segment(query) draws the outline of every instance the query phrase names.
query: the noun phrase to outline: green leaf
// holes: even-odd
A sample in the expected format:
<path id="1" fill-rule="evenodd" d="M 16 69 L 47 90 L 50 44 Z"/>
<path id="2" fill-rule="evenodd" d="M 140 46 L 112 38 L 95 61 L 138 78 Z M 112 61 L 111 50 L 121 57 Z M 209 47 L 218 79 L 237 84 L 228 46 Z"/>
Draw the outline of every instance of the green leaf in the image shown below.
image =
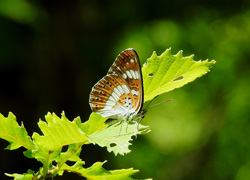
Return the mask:
<path id="1" fill-rule="evenodd" d="M 193 55 L 186 57 L 182 57 L 182 51 L 180 51 L 175 55 L 171 55 L 171 51 L 172 50 L 168 49 L 158 57 L 155 52 L 152 55 L 143 66 L 142 70 L 144 85 L 144 102 L 148 101 L 152 99 L 156 96 L 161 94 L 183 86 L 186 84 L 207 73 L 212 66 L 217 62 L 213 60 L 209 62 L 208 60 L 202 61 L 193 61 Z"/>
<path id="2" fill-rule="evenodd" d="M 79 125 L 82 131 L 88 135 L 93 133 L 97 131 L 99 131 L 107 127 L 108 126 L 103 123 L 108 119 L 106 118 L 105 118 L 95 113 L 91 113 L 90 118 L 89 116 L 89 120 L 84 123 L 80 125 Z"/>
<path id="3" fill-rule="evenodd" d="M 32 158 L 36 158 L 36 159 L 44 164 L 49 163 L 60 158 L 60 154 L 61 154 L 62 147 L 60 147 L 57 149 L 53 151 L 50 151 L 48 147 L 37 146 L 39 147 L 36 150 L 32 151 Z M 29 157 L 26 154 L 24 155 L 27 157 Z"/>
<path id="4" fill-rule="evenodd" d="M 91 166 L 92 167 L 86 169 L 81 166 L 85 163 L 79 162 L 76 163 L 76 164 L 72 166 L 65 165 L 61 168 L 65 171 L 73 172 L 81 176 L 86 178 L 88 180 L 104 180 L 102 179 L 109 180 L 115 180 L 119 179 L 126 180 L 134 180 L 131 176 L 137 172 L 139 171 L 137 170 L 133 170 L 132 168 L 128 169 L 116 170 L 112 170 L 110 171 L 106 170 L 102 167 L 105 162 L 104 163 L 100 162 L 97 162 Z"/>
<path id="5" fill-rule="evenodd" d="M 20 23 L 33 23 L 36 18 L 38 11 L 37 13 L 37 8 L 29 2 L 25 0 L 1 0 L 0 3 L 0 12 L 1 16 L 4 16 Z"/>
<path id="6" fill-rule="evenodd" d="M 29 172 L 22 174 L 18 174 L 14 173 L 16 174 L 11 174 L 5 173 L 5 175 L 10 177 L 14 177 L 14 180 L 32 180 L 34 172 L 35 171 L 29 170 L 27 171 Z"/>
<path id="7" fill-rule="evenodd" d="M 130 151 L 128 147 L 128 146 L 132 144 L 128 142 L 132 140 L 132 136 L 135 136 L 136 126 L 134 123 L 130 123 L 127 127 L 127 123 L 123 123 L 123 124 L 118 123 L 116 124 L 111 126 L 103 130 L 90 135 L 90 140 L 91 138 L 92 143 L 96 143 L 100 146 L 102 147 L 106 147 L 109 152 L 113 151 L 115 155 L 119 154 L 124 155 L 125 153 L 129 153 Z M 142 134 L 147 133 L 150 131 L 148 126 L 146 126 L 140 125 L 137 134 Z"/>
<path id="8" fill-rule="evenodd" d="M 41 136 L 36 133 L 33 134 L 33 138 L 35 143 L 40 146 L 44 147 L 48 147 L 51 151 L 53 151 L 60 147 L 71 144 L 76 143 L 80 143 L 88 141 L 88 137 L 81 131 L 76 123 L 76 120 L 71 122 L 67 119 L 64 113 L 62 113 L 62 118 L 60 118 L 53 113 L 53 114 L 48 113 L 48 114 L 45 118 L 47 122 L 42 121 L 40 120 L 38 124 L 44 135 L 45 136 Z"/>
<path id="9" fill-rule="evenodd" d="M 54 159 L 59 158 L 61 150 L 62 147 L 67 145 L 74 144 L 79 144 L 89 143 L 87 135 L 82 132 L 78 126 L 80 119 L 78 118 L 71 122 L 67 119 L 64 113 L 62 113 L 62 117 L 60 118 L 54 114 L 47 113 L 49 114 L 45 117 L 46 121 L 46 122 L 40 120 L 38 124 L 44 135 L 42 136 L 36 133 L 34 133 L 32 137 L 34 141 L 38 148 L 37 150 L 33 151 L 33 156 L 40 161 L 44 163 L 48 160 L 48 156 L 50 156 L 50 162 Z M 71 149 L 69 152 L 74 150 Z M 71 145 L 70 148 L 72 148 Z"/>
<path id="10" fill-rule="evenodd" d="M 67 151 L 63 153 L 61 153 L 59 163 L 65 160 L 66 159 L 70 161 L 77 161 L 82 160 L 79 157 L 79 156 L 81 152 L 81 148 L 82 144 L 81 143 L 78 143 L 74 144 L 70 144 L 68 147 Z"/>
<path id="11" fill-rule="evenodd" d="M 16 117 L 11 113 L 10 112 L 7 118 L 5 118 L 1 113 L 0 116 L 0 138 L 7 140 L 10 144 L 11 145 L 8 145 L 6 149 L 13 150 L 18 148 L 22 146 L 29 150 L 35 149 L 35 146 L 32 142 L 30 137 L 29 137 L 27 132 L 23 125 L 19 126 L 16 120 Z"/>

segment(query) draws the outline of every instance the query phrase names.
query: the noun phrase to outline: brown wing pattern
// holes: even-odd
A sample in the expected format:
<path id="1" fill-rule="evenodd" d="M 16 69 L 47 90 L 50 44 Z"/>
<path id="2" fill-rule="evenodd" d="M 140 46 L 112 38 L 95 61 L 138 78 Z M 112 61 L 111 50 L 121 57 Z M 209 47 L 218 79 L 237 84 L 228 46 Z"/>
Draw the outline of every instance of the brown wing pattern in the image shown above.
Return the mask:
<path id="1" fill-rule="evenodd" d="M 141 110 L 143 101 L 143 86 L 141 70 L 140 63 L 138 56 L 135 50 L 131 49 L 127 49 L 118 55 L 118 56 L 113 64 L 110 68 L 106 76 L 96 83 L 92 89 L 89 102 L 91 107 L 92 111 L 102 115 L 104 117 L 119 116 L 119 114 L 128 113 L 138 112 Z"/>

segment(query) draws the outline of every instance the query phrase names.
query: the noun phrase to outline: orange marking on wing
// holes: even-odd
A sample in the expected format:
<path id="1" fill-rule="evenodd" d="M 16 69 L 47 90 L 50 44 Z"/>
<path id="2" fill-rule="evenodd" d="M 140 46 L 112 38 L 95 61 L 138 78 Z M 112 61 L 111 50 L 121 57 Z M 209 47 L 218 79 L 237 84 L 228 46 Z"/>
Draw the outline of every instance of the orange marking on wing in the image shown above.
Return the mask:
<path id="1" fill-rule="evenodd" d="M 117 58 L 117 61 L 115 61 L 116 66 L 122 67 L 122 72 L 125 72 L 124 68 L 125 69 L 139 70 L 140 67 L 139 67 L 135 61 L 135 58 L 137 62 L 138 61 L 140 60 L 137 58 L 137 54 L 132 50 L 125 50 L 127 51 L 123 51 Z M 129 61 L 132 59 L 134 60 L 134 62 Z"/>
<path id="2" fill-rule="evenodd" d="M 132 101 L 134 109 L 135 109 L 137 104 L 138 104 L 139 98 L 139 96 L 137 95 L 132 95 L 133 99 L 132 97 Z"/>
<path id="3" fill-rule="evenodd" d="M 135 107 L 136 103 L 134 100 L 134 98 L 131 98 L 132 94 L 131 93 L 129 94 L 124 94 L 126 93 L 122 94 L 119 98 L 119 99 L 115 105 L 114 104 L 113 108 L 117 108 L 117 106 L 122 105 L 124 105 L 126 103 L 126 99 L 129 100 L 133 101 L 132 102 L 133 107 Z M 130 103 L 129 105 L 131 105 Z"/>
<path id="4" fill-rule="evenodd" d="M 131 79 L 130 81 L 130 85 L 131 89 L 133 89 L 137 91 L 139 91 L 140 82 L 139 79 Z"/>
<path id="5" fill-rule="evenodd" d="M 92 111 L 95 112 L 100 110 L 103 109 L 106 103 L 106 101 L 103 101 L 101 100 L 97 102 L 94 96 L 93 98 L 91 98 L 89 102 L 90 102 Z"/>

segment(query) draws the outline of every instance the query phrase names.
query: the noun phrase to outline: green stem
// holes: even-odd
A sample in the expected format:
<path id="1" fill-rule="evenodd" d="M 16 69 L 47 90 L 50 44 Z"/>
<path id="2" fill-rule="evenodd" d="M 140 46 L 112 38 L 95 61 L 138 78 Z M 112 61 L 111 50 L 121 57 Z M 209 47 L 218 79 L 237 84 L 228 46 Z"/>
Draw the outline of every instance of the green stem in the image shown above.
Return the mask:
<path id="1" fill-rule="evenodd" d="M 70 157 L 76 153 L 81 146 L 83 146 L 84 143 L 80 143 L 75 149 L 76 150 L 72 151 L 71 155 L 70 153 L 68 157 L 63 160 L 59 165 L 58 163 L 58 168 L 60 169 L 65 162 L 66 164 L 66 162 Z"/>
<path id="2" fill-rule="evenodd" d="M 49 153 L 44 164 L 42 173 L 42 177 L 45 178 L 48 173 L 48 168 L 49 170 L 48 165 L 49 167 L 49 162 L 50 156 L 52 152 L 49 152 Z"/>
<path id="3" fill-rule="evenodd" d="M 84 146 L 82 145 L 86 143 L 84 142 L 82 143 L 81 143 L 74 149 L 75 150 L 71 152 L 73 153 L 71 153 L 65 158 L 64 159 L 64 160 L 60 162 L 57 166 L 58 168 L 55 170 L 58 172 L 60 170 L 64 163 L 66 163 L 67 160 L 78 151 L 81 146 Z M 55 171 L 54 172 L 55 174 Z"/>

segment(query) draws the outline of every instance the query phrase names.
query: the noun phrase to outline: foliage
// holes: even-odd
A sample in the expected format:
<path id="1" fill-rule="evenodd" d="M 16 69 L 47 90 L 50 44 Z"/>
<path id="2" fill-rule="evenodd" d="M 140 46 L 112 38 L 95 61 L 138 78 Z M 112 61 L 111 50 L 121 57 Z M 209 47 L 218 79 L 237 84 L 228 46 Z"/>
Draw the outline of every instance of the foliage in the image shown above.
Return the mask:
<path id="1" fill-rule="evenodd" d="M 34 158 L 44 165 L 36 172 L 29 170 L 23 174 L 5 174 L 16 179 L 43 179 L 53 177 L 57 175 L 62 175 L 64 171 L 72 172 L 89 179 L 133 179 L 131 176 L 138 170 L 128 169 L 110 171 L 106 170 L 102 167 L 103 163 L 97 162 L 89 168 L 82 167 L 85 163 L 79 157 L 82 145 L 96 144 L 102 147 L 106 147 L 108 151 L 117 154 L 123 155 L 130 152 L 129 148 L 130 142 L 135 134 L 135 123 L 128 124 L 128 127 L 122 128 L 121 123 L 116 124 L 109 126 L 104 124 L 106 119 L 94 113 L 91 114 L 89 120 L 82 124 L 79 116 L 70 122 L 63 112 L 60 119 L 56 114 L 48 113 L 45 117 L 45 121 L 40 120 L 38 125 L 43 135 L 34 132 L 31 138 L 27 132 L 23 125 L 19 126 L 14 115 L 11 112 L 7 118 L 0 114 L 0 138 L 7 140 L 10 144 L 7 149 L 12 150 L 23 147 L 27 150 L 23 154 L 29 158 Z M 156 96 L 182 86 L 205 74 L 211 68 L 215 61 L 193 61 L 193 56 L 183 57 L 181 51 L 175 55 L 171 55 L 169 48 L 160 56 L 156 56 L 155 52 L 142 69 L 144 79 L 145 97 L 145 102 Z M 139 125 L 138 134 L 148 133 L 150 131 L 148 126 Z M 70 161 L 76 163 L 71 166 L 67 164 Z M 121 134 L 119 134 L 121 127 L 122 129 Z M 67 150 L 63 151 L 64 146 Z"/>
<path id="2" fill-rule="evenodd" d="M 153 54 L 147 61 L 143 66 L 142 70 L 143 74 L 144 86 L 145 101 L 151 100 L 156 96 L 166 92 L 168 92 L 176 88 L 182 87 L 184 85 L 207 73 L 212 66 L 216 62 L 214 61 L 209 62 L 208 60 L 195 62 L 192 55 L 188 57 L 182 57 L 182 51 L 180 51 L 175 55 L 172 56 L 169 48 L 161 55 L 157 56 L 155 52 Z"/>

